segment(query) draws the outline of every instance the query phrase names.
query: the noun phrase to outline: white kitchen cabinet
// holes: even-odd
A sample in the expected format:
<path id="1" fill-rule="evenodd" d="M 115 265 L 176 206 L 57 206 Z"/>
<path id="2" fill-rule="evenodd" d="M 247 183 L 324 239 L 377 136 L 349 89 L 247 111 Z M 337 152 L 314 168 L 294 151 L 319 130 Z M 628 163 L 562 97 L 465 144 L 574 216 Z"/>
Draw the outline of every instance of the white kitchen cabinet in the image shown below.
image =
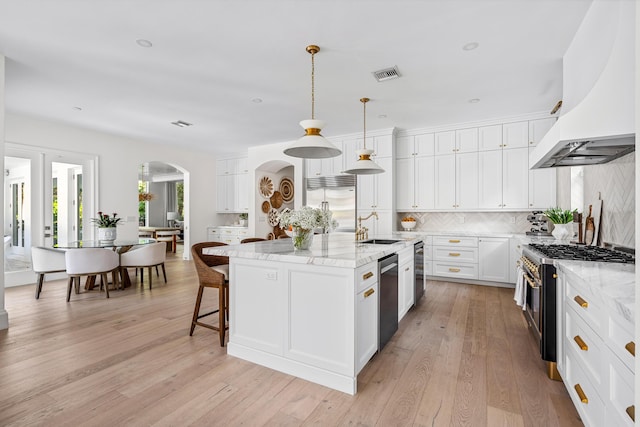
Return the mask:
<path id="1" fill-rule="evenodd" d="M 399 211 L 412 211 L 429 210 L 434 208 L 434 192 L 435 188 L 434 181 L 434 156 L 419 157 L 414 156 L 396 160 L 396 209 Z"/>
<path id="2" fill-rule="evenodd" d="M 528 123 L 529 131 L 528 129 L 529 142 L 529 146 L 536 146 L 542 139 L 545 135 L 551 128 L 557 119 L 554 117 L 550 117 L 552 118 L 547 118 L 534 120 L 530 120 Z"/>
<path id="3" fill-rule="evenodd" d="M 470 128 L 466 129 L 455 130 L 456 144 L 455 149 L 456 153 L 467 153 L 474 152 L 478 151 L 478 128 Z"/>
<path id="4" fill-rule="evenodd" d="M 498 150 L 502 148 L 502 140 L 503 134 L 502 129 L 502 125 L 483 126 L 478 128 L 478 150 L 481 151 L 494 150 Z"/>
<path id="5" fill-rule="evenodd" d="M 455 131 L 448 131 L 444 132 L 438 132 L 434 134 L 434 155 L 445 155 L 454 153 L 456 148 L 456 138 Z"/>
<path id="6" fill-rule="evenodd" d="M 339 174 L 346 169 L 344 162 L 349 157 L 345 156 L 342 142 L 334 140 L 330 140 L 335 146 L 343 151 L 341 155 L 330 158 L 318 159 L 306 159 L 306 177 L 311 178 L 321 176 L 330 176 Z M 354 163 L 357 158 L 357 156 L 351 159 Z"/>
<path id="7" fill-rule="evenodd" d="M 220 175 L 216 177 L 216 208 L 217 212 L 231 213 L 234 212 L 235 204 L 235 193 L 234 189 L 235 185 L 235 175 Z"/>
<path id="8" fill-rule="evenodd" d="M 529 122 L 527 121 L 507 123 L 502 125 L 503 133 L 503 148 L 507 149 L 518 148 L 523 148 L 529 146 Z"/>
<path id="9" fill-rule="evenodd" d="M 375 210 L 379 218 L 372 217 L 362 222 L 362 226 L 367 228 L 369 238 L 372 238 L 377 235 L 387 235 L 395 232 L 395 219 L 396 215 L 395 212 L 387 210 L 381 211 Z M 358 210 L 357 215 L 364 218 L 371 214 L 372 210 Z"/>
<path id="10" fill-rule="evenodd" d="M 509 238 L 492 238 L 482 237 L 478 239 L 478 265 L 479 263 L 478 279 L 482 280 L 498 282 L 509 282 L 511 266 L 510 259 L 510 251 Z"/>
<path id="11" fill-rule="evenodd" d="M 519 264 L 522 253 L 522 245 L 519 238 L 510 238 L 510 245 L 509 278 L 509 283 L 515 284 L 517 279 L 517 268 Z"/>
<path id="12" fill-rule="evenodd" d="M 414 304 L 415 271 L 414 260 L 414 247 L 408 247 L 398 252 L 398 321 L 400 321 Z"/>
<path id="13" fill-rule="evenodd" d="M 216 165 L 217 170 L 216 185 L 216 211 L 224 213 L 235 213 L 248 212 L 249 208 L 249 188 L 247 162 L 247 157 L 240 158 L 224 159 L 217 160 Z"/>
<path id="14" fill-rule="evenodd" d="M 245 227 L 243 227 L 213 226 L 215 227 L 207 227 L 207 241 L 211 241 L 224 243 L 229 244 L 239 244 L 241 240 L 248 237 L 248 229 Z"/>
<path id="15" fill-rule="evenodd" d="M 433 133 L 429 133 L 425 134 L 410 136 L 397 137 L 396 141 L 396 159 L 404 159 L 419 156 L 430 156 L 434 155 L 434 144 L 435 138 Z"/>
<path id="16" fill-rule="evenodd" d="M 393 190 L 394 186 L 393 171 L 393 159 L 389 157 L 375 159 L 376 163 L 386 171 L 380 174 L 368 175 L 358 175 L 358 185 L 357 204 L 358 210 L 389 210 L 393 209 Z"/>
<path id="17" fill-rule="evenodd" d="M 233 203 L 235 212 L 243 212 L 247 213 L 249 210 L 249 186 L 248 173 L 243 173 L 235 175 L 234 187 L 235 193 Z"/>
<path id="18" fill-rule="evenodd" d="M 434 236 L 433 241 L 433 275 L 461 279 L 467 279 L 478 280 L 478 238 L 467 236 Z"/>
<path id="19" fill-rule="evenodd" d="M 540 169 L 529 170 L 528 183 L 528 208 L 534 210 L 543 210 L 557 205 L 556 194 L 556 188 L 557 172 L 556 168 L 544 168 Z M 529 121 L 529 155 L 544 136 L 557 120 L 554 118 L 547 118 L 545 119 L 533 120 Z"/>
<path id="20" fill-rule="evenodd" d="M 453 154 L 434 157 L 435 188 L 434 195 L 434 207 L 438 210 L 472 210 L 478 208 L 478 152 Z"/>
<path id="21" fill-rule="evenodd" d="M 359 268 L 356 273 L 357 286 L 356 305 L 356 314 L 357 318 L 356 331 L 356 374 L 360 372 L 373 355 L 377 352 L 378 346 L 378 308 L 379 286 L 377 272 L 377 263 L 375 262 Z"/>
<path id="22" fill-rule="evenodd" d="M 528 208 L 528 149 L 506 149 L 479 152 L 478 183 L 479 198 L 478 205 L 480 209 L 494 209 L 511 210 Z"/>
<path id="23" fill-rule="evenodd" d="M 373 149 L 374 151 L 372 158 L 380 158 L 387 157 L 391 158 L 394 157 L 394 153 L 393 134 L 386 135 L 374 136 L 372 145 L 371 146 L 367 140 L 367 147 Z"/>

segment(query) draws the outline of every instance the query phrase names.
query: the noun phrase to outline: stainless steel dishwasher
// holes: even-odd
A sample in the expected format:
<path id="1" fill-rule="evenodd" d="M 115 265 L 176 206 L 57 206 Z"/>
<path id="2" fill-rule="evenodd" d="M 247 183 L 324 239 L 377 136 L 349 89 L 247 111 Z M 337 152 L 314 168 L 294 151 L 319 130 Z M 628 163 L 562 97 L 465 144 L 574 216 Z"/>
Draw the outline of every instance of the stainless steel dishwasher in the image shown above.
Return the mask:
<path id="1" fill-rule="evenodd" d="M 381 351 L 386 344 L 396 332 L 398 328 L 398 258 L 397 254 L 392 254 L 378 260 L 379 276 L 379 285 L 380 289 L 379 296 L 379 345 L 378 350 Z"/>

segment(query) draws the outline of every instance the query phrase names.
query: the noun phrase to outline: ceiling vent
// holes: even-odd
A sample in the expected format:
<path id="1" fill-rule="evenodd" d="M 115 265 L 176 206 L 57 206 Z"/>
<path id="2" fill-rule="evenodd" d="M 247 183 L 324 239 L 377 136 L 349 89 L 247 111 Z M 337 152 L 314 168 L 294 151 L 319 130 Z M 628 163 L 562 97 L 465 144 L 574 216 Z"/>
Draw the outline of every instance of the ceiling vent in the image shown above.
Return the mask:
<path id="1" fill-rule="evenodd" d="M 376 71 L 372 73 L 377 81 L 380 82 L 399 78 L 400 74 L 397 65 L 393 67 L 384 69 Z"/>

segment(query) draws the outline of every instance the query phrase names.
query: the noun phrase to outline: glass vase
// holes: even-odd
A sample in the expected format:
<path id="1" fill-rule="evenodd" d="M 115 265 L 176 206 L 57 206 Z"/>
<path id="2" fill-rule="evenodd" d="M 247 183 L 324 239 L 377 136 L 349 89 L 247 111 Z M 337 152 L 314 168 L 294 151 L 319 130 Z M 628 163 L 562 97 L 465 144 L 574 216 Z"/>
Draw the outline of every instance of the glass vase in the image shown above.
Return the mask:
<path id="1" fill-rule="evenodd" d="M 309 229 L 297 228 L 293 228 L 292 239 L 294 250 L 308 250 L 313 242 L 313 230 Z"/>

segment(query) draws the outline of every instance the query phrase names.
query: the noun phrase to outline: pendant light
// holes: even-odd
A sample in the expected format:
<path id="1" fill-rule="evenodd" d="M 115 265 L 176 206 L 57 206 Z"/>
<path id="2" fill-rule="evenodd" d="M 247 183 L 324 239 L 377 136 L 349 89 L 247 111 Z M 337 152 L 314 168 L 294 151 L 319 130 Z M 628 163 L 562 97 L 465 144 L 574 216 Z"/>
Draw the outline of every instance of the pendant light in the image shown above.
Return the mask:
<path id="1" fill-rule="evenodd" d="M 322 136 L 320 132 L 325 123 L 321 120 L 316 120 L 314 108 L 315 97 L 314 86 L 315 70 L 314 55 L 320 51 L 319 47 L 315 45 L 308 45 L 306 50 L 311 56 L 312 69 L 311 76 L 311 119 L 301 121 L 300 124 L 305 130 L 305 135 L 292 144 L 284 150 L 284 154 L 294 157 L 315 159 L 335 157 L 341 155 L 341 150 L 336 147 Z"/>
<path id="2" fill-rule="evenodd" d="M 345 173 L 363 175 L 383 173 L 385 170 L 369 158 L 374 151 L 366 148 L 366 103 L 371 99 L 367 98 L 361 98 L 360 100 L 363 104 L 364 113 L 363 114 L 363 136 L 364 144 L 363 149 L 355 151 L 359 157 L 359 158 L 351 168 L 343 172 Z"/>

